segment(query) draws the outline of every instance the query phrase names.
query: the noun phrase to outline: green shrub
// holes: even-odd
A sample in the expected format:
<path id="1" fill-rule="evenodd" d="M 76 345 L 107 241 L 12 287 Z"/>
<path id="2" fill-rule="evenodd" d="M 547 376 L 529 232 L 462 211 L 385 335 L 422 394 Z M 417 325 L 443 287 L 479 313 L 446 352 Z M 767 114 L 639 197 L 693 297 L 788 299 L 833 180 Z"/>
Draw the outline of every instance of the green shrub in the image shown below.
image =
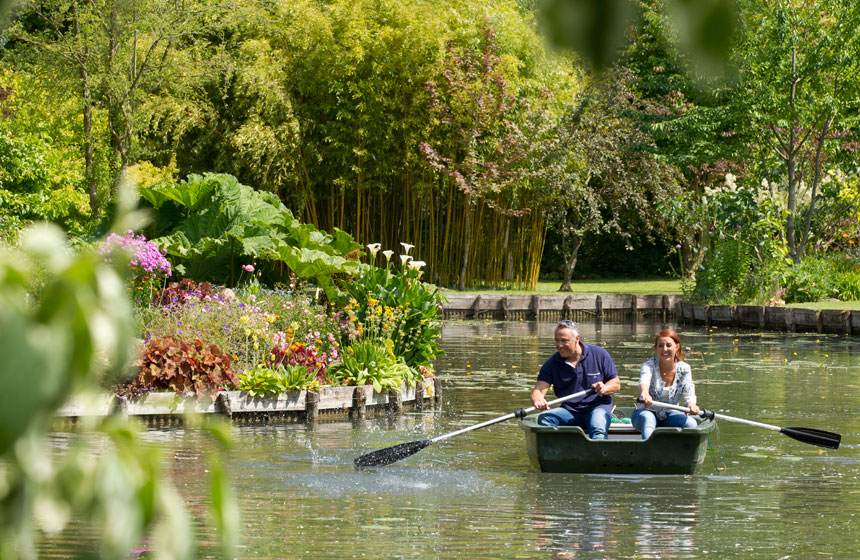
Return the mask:
<path id="1" fill-rule="evenodd" d="M 392 352 L 392 341 L 382 344 L 376 341 L 364 340 L 355 343 L 343 354 L 341 363 L 331 367 L 332 374 L 336 379 L 348 385 L 373 385 L 375 391 L 380 392 L 384 389 L 391 390 L 398 389 L 404 382 L 413 388 L 417 381 L 423 377 L 420 371 L 407 365 Z"/>
<path id="2" fill-rule="evenodd" d="M 302 364 L 279 364 L 275 368 L 260 366 L 250 369 L 239 375 L 239 389 L 248 392 L 251 396 L 278 394 L 290 390 L 316 389 L 320 386 L 314 375 Z"/>
<path id="3" fill-rule="evenodd" d="M 812 255 L 806 257 L 801 263 L 793 266 L 783 273 L 781 282 L 785 292 L 785 302 L 792 303 L 812 302 L 837 297 L 839 293 L 837 289 L 836 281 L 844 265 L 840 260 L 826 255 Z"/>
<path id="4" fill-rule="evenodd" d="M 337 230 L 330 234 L 298 221 L 274 194 L 257 191 L 240 183 L 231 175 L 210 173 L 203 175 L 190 175 L 181 183 L 164 183 L 139 190 L 141 198 L 157 211 L 157 219 L 149 235 L 171 258 L 179 272 L 195 280 L 206 280 L 234 285 L 243 262 L 254 260 L 272 263 L 270 268 L 283 270 L 282 263 L 300 278 L 314 281 L 333 297 L 332 276 L 337 275 L 352 275 L 358 268 L 358 263 L 344 257 L 361 247 L 347 233 Z"/>
<path id="5" fill-rule="evenodd" d="M 841 301 L 860 301 L 860 270 L 852 270 L 841 273 L 836 276 L 835 283 L 835 288 Z"/>
<path id="6" fill-rule="evenodd" d="M 713 249 L 707 252 L 700 268 L 697 272 L 692 293 L 693 298 L 699 301 L 718 304 L 727 304 L 736 303 L 744 299 L 746 283 L 750 270 L 751 259 L 744 243 L 738 239 L 727 238 L 718 240 L 714 244 Z"/>

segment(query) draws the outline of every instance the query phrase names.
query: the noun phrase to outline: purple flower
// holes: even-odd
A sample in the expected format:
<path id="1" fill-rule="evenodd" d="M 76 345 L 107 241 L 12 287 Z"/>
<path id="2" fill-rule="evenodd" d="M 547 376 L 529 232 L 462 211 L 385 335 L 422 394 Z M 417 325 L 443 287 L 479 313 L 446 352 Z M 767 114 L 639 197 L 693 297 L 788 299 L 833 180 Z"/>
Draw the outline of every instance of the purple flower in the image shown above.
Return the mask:
<path id="1" fill-rule="evenodd" d="M 679 249 L 683 246 L 680 244 L 676 244 L 675 248 L 678 249 Z"/>
<path id="2" fill-rule="evenodd" d="M 161 251 L 158 247 L 142 235 L 135 236 L 133 231 L 129 230 L 125 236 L 120 236 L 115 233 L 111 233 L 99 249 L 98 253 L 106 256 L 106 260 L 110 260 L 110 255 L 118 250 L 128 253 L 131 257 L 128 266 L 142 269 L 144 271 L 156 274 L 163 274 L 168 277 L 172 274 L 171 266 L 164 256 L 166 252 Z"/>

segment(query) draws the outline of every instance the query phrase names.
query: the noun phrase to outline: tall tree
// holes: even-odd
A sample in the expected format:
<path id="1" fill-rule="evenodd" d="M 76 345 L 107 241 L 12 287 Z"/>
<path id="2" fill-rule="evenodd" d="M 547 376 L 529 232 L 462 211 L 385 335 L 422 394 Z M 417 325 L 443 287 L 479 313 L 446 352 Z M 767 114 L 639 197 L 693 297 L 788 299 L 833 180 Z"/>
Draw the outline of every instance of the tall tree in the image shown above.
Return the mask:
<path id="1" fill-rule="evenodd" d="M 799 264 L 809 240 L 825 163 L 840 154 L 846 134 L 857 125 L 860 106 L 860 38 L 856 31 L 860 23 L 860 5 L 850 0 L 819 0 L 815 2 L 744 0 L 741 4 L 744 29 L 737 55 L 741 78 L 737 91 L 735 110 L 748 119 L 750 129 L 760 140 L 762 159 L 759 172 L 784 192 L 788 212 L 783 231 L 791 259 Z"/>
<path id="2" fill-rule="evenodd" d="M 636 97 L 627 86 L 632 78 L 626 70 L 617 67 L 591 82 L 577 103 L 559 125 L 559 133 L 543 165 L 547 188 L 544 206 L 550 218 L 550 227 L 557 231 L 561 239 L 558 250 L 565 258 L 564 278 L 559 291 L 571 291 L 570 282 L 577 263 L 579 251 L 587 234 L 613 232 L 628 240 L 633 232 L 650 234 L 661 221 L 655 209 L 655 200 L 675 194 L 680 189 L 679 178 L 676 168 L 655 155 L 653 140 L 627 115 L 627 108 L 636 103 Z"/>
<path id="3" fill-rule="evenodd" d="M 51 80 L 58 86 L 58 93 L 75 95 L 81 100 L 82 148 L 84 159 L 84 175 L 92 213 L 97 217 L 100 212 L 95 160 L 101 130 L 95 121 L 96 111 L 103 110 L 112 153 L 108 182 L 114 190 L 119 178 L 134 156 L 142 108 L 153 93 L 170 80 L 174 71 L 179 71 L 171 57 L 178 43 L 199 29 L 205 19 L 201 16 L 208 8 L 207 4 L 178 3 L 164 0 L 40 0 L 24 3 L 9 34 L 18 45 L 36 46 L 38 51 L 35 69 L 53 73 Z M 25 57 L 32 61 L 33 53 L 25 53 Z"/>

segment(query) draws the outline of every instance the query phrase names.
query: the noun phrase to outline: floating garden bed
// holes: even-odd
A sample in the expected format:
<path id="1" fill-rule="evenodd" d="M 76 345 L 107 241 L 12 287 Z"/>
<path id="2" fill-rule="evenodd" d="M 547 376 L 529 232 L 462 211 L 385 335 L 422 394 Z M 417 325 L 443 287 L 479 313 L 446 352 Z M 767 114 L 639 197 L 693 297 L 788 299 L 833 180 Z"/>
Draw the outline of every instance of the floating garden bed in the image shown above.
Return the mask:
<path id="1" fill-rule="evenodd" d="M 133 397 L 110 395 L 86 401 L 74 400 L 57 410 L 58 419 L 73 421 L 81 417 L 120 414 L 137 418 L 150 425 L 181 423 L 187 414 L 221 415 L 240 423 L 257 423 L 305 421 L 364 417 L 371 414 L 399 413 L 407 409 L 419 410 L 441 404 L 442 388 L 438 378 L 428 378 L 424 382 L 418 381 L 413 388 L 403 383 L 398 389 L 376 392 L 371 385 L 340 387 L 323 387 L 316 390 L 293 390 L 271 395 L 253 395 L 246 391 L 232 390 L 218 392 L 214 397 L 207 395 L 189 396 L 166 392 L 155 392 Z"/>

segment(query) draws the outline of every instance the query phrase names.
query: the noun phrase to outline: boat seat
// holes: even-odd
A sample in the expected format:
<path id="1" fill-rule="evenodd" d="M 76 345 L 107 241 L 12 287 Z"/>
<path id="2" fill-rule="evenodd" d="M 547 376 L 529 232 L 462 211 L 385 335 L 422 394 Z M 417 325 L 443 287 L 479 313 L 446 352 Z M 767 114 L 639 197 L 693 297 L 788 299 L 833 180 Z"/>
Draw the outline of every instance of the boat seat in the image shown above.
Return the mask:
<path id="1" fill-rule="evenodd" d="M 615 434 L 619 435 L 628 434 L 640 434 L 639 430 L 638 430 L 631 424 L 616 422 L 610 423 L 609 432 L 610 435 Z"/>

